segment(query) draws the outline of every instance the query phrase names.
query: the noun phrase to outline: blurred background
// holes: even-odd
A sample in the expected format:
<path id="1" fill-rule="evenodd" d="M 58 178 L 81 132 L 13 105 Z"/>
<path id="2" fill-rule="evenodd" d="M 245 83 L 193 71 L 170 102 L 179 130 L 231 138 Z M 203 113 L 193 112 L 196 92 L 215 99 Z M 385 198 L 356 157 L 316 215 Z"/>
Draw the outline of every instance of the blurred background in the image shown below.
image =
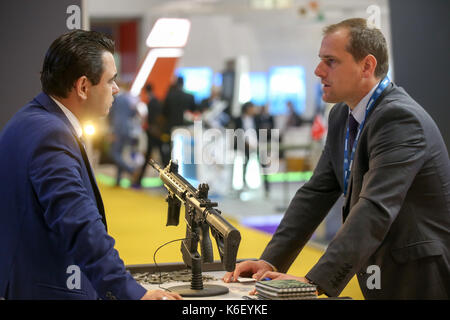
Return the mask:
<path id="1" fill-rule="evenodd" d="M 450 90 L 448 86 L 450 37 L 450 2 L 446 0 L 129 0 L 42 0 L 38 1 L 17 0 L 0 2 L 0 21 L 1 43 L 0 130 L 17 110 L 40 92 L 39 73 L 45 53 L 51 42 L 62 33 L 78 28 L 103 32 L 116 41 L 115 58 L 121 90 L 107 118 L 84 124 L 91 161 L 101 188 L 117 197 L 117 191 L 137 192 L 155 196 L 159 202 L 166 193 L 155 171 L 144 163 L 149 156 L 165 166 L 171 159 L 178 161 L 180 173 L 194 185 L 205 182 L 210 186 L 209 197 L 217 200 L 222 211 L 243 226 L 272 235 L 296 190 L 310 178 L 322 150 L 327 131 L 327 115 L 331 106 L 321 100 L 320 80 L 314 75 L 324 26 L 349 18 L 360 17 L 368 19 L 381 29 L 387 40 L 390 50 L 390 77 L 397 85 L 401 86 L 429 112 L 438 125 L 448 146 L 450 140 L 449 113 Z M 340 199 L 311 239 L 311 245 L 324 249 L 341 225 Z M 119 205 L 105 199 L 113 212 Z M 242 129 L 246 134 L 242 138 L 236 135 L 237 129 Z"/>

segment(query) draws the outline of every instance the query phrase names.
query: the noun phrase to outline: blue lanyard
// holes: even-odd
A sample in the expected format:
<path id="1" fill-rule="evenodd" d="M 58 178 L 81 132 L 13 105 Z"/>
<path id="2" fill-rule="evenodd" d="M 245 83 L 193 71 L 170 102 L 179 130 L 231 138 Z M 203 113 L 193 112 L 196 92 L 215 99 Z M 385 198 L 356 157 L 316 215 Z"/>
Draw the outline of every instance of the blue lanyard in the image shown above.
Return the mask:
<path id="1" fill-rule="evenodd" d="M 363 120 L 359 126 L 352 149 L 350 156 L 348 151 L 349 141 L 349 128 L 347 125 L 347 130 L 345 142 L 344 153 L 344 196 L 346 196 L 353 160 L 355 152 L 361 132 L 365 124 L 366 119 L 368 114 L 381 94 L 390 83 L 390 80 L 387 75 L 379 84 L 370 98 L 366 108 L 365 116 Z"/>

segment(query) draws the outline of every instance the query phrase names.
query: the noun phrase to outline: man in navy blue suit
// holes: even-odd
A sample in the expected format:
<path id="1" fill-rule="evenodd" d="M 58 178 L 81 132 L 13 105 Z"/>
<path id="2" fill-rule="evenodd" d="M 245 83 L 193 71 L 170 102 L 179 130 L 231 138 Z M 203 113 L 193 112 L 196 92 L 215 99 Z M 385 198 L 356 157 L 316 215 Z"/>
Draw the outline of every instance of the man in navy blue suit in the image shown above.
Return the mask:
<path id="1" fill-rule="evenodd" d="M 135 281 L 126 269 L 114 246 L 114 239 L 108 235 L 103 203 L 84 148 L 80 121 L 106 116 L 119 89 L 115 83 L 116 69 L 113 56 L 114 50 L 113 41 L 96 32 L 77 30 L 63 35 L 53 42 L 45 56 L 41 76 L 42 92 L 12 117 L 0 135 L 0 244 L 0 297 L 10 299 L 180 299 L 180 295 L 160 290 L 147 290 Z"/>

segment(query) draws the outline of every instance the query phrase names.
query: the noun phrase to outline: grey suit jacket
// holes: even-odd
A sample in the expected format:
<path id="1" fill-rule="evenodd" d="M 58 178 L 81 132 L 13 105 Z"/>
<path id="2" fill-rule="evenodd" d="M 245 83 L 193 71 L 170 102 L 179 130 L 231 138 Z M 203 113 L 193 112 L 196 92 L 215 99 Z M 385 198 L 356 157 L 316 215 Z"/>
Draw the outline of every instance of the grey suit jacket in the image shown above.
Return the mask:
<path id="1" fill-rule="evenodd" d="M 390 84 L 383 93 L 368 116 L 355 153 L 348 191 L 343 210 L 343 224 L 319 261 L 306 276 L 318 285 L 329 296 L 338 296 L 356 273 L 365 298 L 393 299 L 450 298 L 450 163 L 447 149 L 435 123 L 422 107 L 415 102 L 402 88 Z M 335 105 L 330 112 L 328 134 L 323 152 L 312 177 L 294 196 L 276 232 L 260 258 L 273 264 L 282 272 L 286 272 L 310 237 L 343 191 L 343 153 L 349 106 L 341 103 Z M 371 265 L 379 267 L 380 285 L 373 288 L 377 271 L 372 271 Z"/>

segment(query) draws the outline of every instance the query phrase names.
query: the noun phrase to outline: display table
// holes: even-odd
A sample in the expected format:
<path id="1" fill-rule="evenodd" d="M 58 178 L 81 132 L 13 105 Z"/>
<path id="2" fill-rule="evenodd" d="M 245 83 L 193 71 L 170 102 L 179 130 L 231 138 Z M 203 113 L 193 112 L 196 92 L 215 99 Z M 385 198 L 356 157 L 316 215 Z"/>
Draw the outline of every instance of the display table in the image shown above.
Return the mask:
<path id="1" fill-rule="evenodd" d="M 150 264 L 128 265 L 125 267 L 147 290 L 158 289 L 168 289 L 175 286 L 184 285 L 190 285 L 190 281 L 187 281 L 187 277 L 190 273 L 184 263 L 163 263 L 158 265 Z M 202 265 L 203 285 L 219 285 L 229 289 L 227 293 L 219 295 L 203 297 L 183 297 L 183 299 L 188 300 L 255 300 L 259 301 L 256 296 L 249 295 L 249 292 L 253 290 L 255 285 L 255 281 L 243 282 L 239 282 L 225 283 L 221 280 L 226 272 L 219 260 L 213 263 L 207 263 Z M 329 298 L 324 295 L 319 298 L 314 300 L 351 300 L 351 297 L 341 297 Z M 149 283 L 145 281 L 139 281 L 143 274 L 151 275 L 152 280 L 157 283 Z M 166 281 L 170 276 L 175 277 L 184 277 L 184 281 L 173 280 Z M 159 284 L 159 278 L 165 278 L 163 283 Z M 239 260 L 239 262 L 244 260 Z"/>
<path id="2" fill-rule="evenodd" d="M 186 281 L 190 273 L 184 263 L 167 263 L 155 265 L 153 264 L 129 265 L 125 267 L 147 290 L 160 289 L 168 289 L 175 286 L 184 285 L 190 285 L 190 281 Z M 248 293 L 254 289 L 255 282 L 241 282 L 225 283 L 221 280 L 226 272 L 220 262 L 202 264 L 203 283 L 205 287 L 209 285 L 216 285 L 228 288 L 228 292 L 224 294 L 204 297 L 182 297 L 188 300 L 235 300 L 256 299 L 256 296 L 249 296 Z M 145 277 L 151 279 L 153 283 L 148 283 L 150 282 L 142 279 Z M 160 278 L 164 279 L 162 284 L 154 283 L 159 281 Z M 183 281 L 176 278 L 184 279 Z"/>

